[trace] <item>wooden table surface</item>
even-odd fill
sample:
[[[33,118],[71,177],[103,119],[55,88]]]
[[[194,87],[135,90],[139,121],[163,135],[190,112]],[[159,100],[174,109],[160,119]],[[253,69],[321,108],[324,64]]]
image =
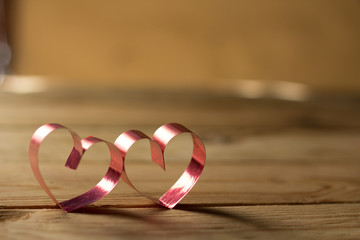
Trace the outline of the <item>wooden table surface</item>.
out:
[[[195,93],[103,90],[99,91],[58,91],[24,95],[0,92],[0,164],[0,239],[166,239],[170,238],[187,239],[360,239],[360,101],[356,99],[332,98],[317,98],[303,103],[272,100],[246,100],[234,97],[203,93]],[[60,123],[74,130],[82,137],[93,135],[113,142],[124,130],[139,129],[150,135],[161,125],[170,122],[182,123],[203,138],[207,151],[207,161],[204,171],[197,184],[175,209],[167,210],[146,199],[122,182],[105,198],[74,213],[65,213],[56,206],[39,186],[30,169],[27,152],[30,138],[38,126],[49,122]],[[63,167],[72,142],[67,132],[59,130],[47,138],[40,150],[40,167],[49,186],[58,200],[64,200],[88,190],[105,174],[108,162],[108,153],[104,145],[97,145],[87,152],[78,170],[74,172]],[[133,147],[126,161],[129,176],[140,189],[154,196],[160,196],[178,177],[188,163],[192,145],[188,135],[175,138],[166,151],[167,172],[163,171],[150,162],[148,142],[140,142]]]

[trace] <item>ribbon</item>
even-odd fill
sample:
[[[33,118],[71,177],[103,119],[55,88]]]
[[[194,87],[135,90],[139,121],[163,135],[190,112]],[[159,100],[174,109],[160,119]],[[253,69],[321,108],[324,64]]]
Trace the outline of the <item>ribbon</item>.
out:
[[[203,170],[205,164],[206,156],[205,148],[201,138],[181,124],[173,123],[166,124],[157,129],[151,139],[143,132],[136,130],[130,130],[123,133],[117,138],[114,144],[95,137],[89,137],[82,139],[73,131],[59,124],[51,123],[42,126],[36,130],[31,139],[29,149],[29,156],[30,164],[34,174],[40,185],[54,202],[62,209],[67,212],[70,212],[94,202],[107,195],[116,185],[120,178],[139,193],[162,206],[169,208],[174,208],[189,192],[198,180]],[[109,149],[111,158],[109,167],[107,172],[98,184],[87,192],[74,198],[59,203],[46,185],[39,169],[38,157],[40,145],[47,136],[54,131],[61,128],[67,130],[72,136],[74,146],[64,166],[76,170],[85,151],[96,143],[104,142]],[[133,144],[140,140],[145,139],[149,140],[151,151],[151,160],[165,170],[164,152],[167,145],[173,138],[182,133],[186,133],[191,134],[193,142],[193,150],[192,157],[189,164],[181,176],[169,190],[168,190],[158,199],[143,193],[136,188],[131,182],[126,172],[124,163],[126,155]]]

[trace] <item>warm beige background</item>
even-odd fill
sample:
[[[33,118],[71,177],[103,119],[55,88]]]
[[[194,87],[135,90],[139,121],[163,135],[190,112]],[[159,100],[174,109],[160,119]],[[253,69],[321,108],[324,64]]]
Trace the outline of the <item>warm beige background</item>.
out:
[[[285,0],[269,1],[265,0],[251,1],[229,0],[173,1],[63,0],[13,0],[6,2],[10,41],[13,51],[12,72],[20,74],[62,76],[74,83],[90,82],[94,84],[133,86],[158,86],[186,88],[190,87],[231,88],[237,79],[259,79],[267,81],[279,80],[306,83],[313,87],[325,90],[360,91],[360,1],[291,1]]]

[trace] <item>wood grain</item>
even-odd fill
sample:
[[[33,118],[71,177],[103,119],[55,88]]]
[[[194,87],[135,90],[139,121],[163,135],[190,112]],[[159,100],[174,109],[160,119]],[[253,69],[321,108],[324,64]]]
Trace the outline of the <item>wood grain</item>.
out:
[[[1,230],[1,235],[8,239],[64,239],[68,238],[75,239],[137,239],[141,238],[154,239],[166,239],[170,238],[183,239],[303,239],[357,239],[360,235],[359,224],[360,204],[326,204],[321,205],[240,206],[234,207],[202,207],[188,208],[181,205],[178,209],[168,210],[156,207],[148,208],[86,208],[74,213],[67,214],[59,210],[52,209],[36,210],[31,209],[7,210],[0,210]]]
[[[360,180],[359,176],[360,162],[353,162],[349,161],[345,163],[330,163],[326,162],[314,163],[246,163],[208,163],[198,183],[182,203],[187,205],[214,206],[228,205],[233,206],[267,204],[284,204],[345,203],[360,202]],[[2,189],[0,196],[0,204],[1,208],[28,207],[32,208],[54,207],[53,203],[39,186],[27,165],[3,164],[3,169],[7,169],[1,176],[1,182],[9,182]],[[78,173],[65,168],[61,164],[43,165],[44,176],[55,195],[61,200],[65,200],[80,194],[95,185],[105,172],[107,165],[84,163]],[[163,173],[161,169],[154,165],[143,163],[129,164],[130,177],[139,188],[155,196],[159,196],[171,186],[184,168],[181,164],[172,163],[168,165],[167,173]],[[107,197],[94,204],[98,206],[107,206],[130,207],[153,206],[153,203],[140,195],[121,181],[114,191]],[[17,174],[9,175],[21,171],[21,177]]]
[[[354,100],[326,102],[320,101],[300,103],[265,101],[243,101],[239,99],[201,95],[197,98],[190,94],[182,99],[179,95],[157,95],[153,98],[149,93],[120,96],[111,91],[98,94],[93,92],[67,93],[56,92],[31,95],[16,95],[0,93],[0,108],[2,116],[0,120],[0,184],[0,239],[136,239],[140,238],[155,239],[175,238],[182,239],[359,239],[360,235],[359,226],[360,210],[360,120],[359,103]],[[165,210],[140,195],[122,182],[105,198],[76,213],[66,214],[58,209],[36,182],[29,165],[27,153],[30,137],[37,127],[47,122],[60,122],[75,130],[83,137],[93,135],[113,142],[121,132],[130,129],[140,129],[150,136],[162,124],[174,120],[183,123],[203,138],[207,151],[207,161],[204,172],[193,189],[174,210]],[[96,184],[106,171],[109,155],[105,146],[97,145],[86,153],[77,172],[63,167],[66,157],[72,146],[69,134],[64,131],[57,131],[49,136],[40,150],[40,166],[46,181],[56,197],[61,201],[80,194]],[[185,168],[191,155],[191,139],[185,135],[174,139],[165,152],[167,171],[164,172],[150,161],[148,144],[145,140],[135,145],[126,161],[127,170],[132,181],[141,189],[154,196],[160,196],[177,178]]]

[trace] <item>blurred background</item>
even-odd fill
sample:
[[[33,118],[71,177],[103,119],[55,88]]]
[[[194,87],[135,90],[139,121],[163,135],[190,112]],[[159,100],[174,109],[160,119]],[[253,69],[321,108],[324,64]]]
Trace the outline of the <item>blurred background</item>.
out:
[[[298,239],[305,235],[309,239],[359,239],[360,203],[360,0],[127,0],[0,0],[0,239],[10,239],[49,239],[93,239],[107,237],[159,239],[174,235],[179,239],[227,239],[256,239]],[[80,137],[93,136],[113,142],[123,131],[137,129],[150,136],[164,123],[179,122],[201,137],[206,147],[206,166],[200,180],[182,202],[184,211],[158,212],[151,203],[121,182],[108,197],[96,202],[88,213],[72,215],[53,215],[54,205],[37,183],[28,163],[29,143],[34,132],[40,125],[56,122],[76,131]],[[108,165],[101,162],[109,156],[106,145],[98,145],[87,151],[78,171],[69,171],[63,165],[74,144],[66,131],[58,131],[42,144],[39,156],[40,168],[49,187],[59,201],[71,198],[95,185],[106,173]],[[127,173],[137,187],[152,196],[161,196],[184,171],[192,154],[191,136],[185,135],[173,140],[165,152],[166,172],[151,162],[149,144],[143,141],[132,147],[126,161]]]
[[[82,137],[91,135],[113,142],[121,132],[131,129],[138,129],[151,136],[158,127],[169,122],[180,122],[204,139],[207,153],[207,168],[214,170],[206,171],[188,203],[230,204],[329,203],[359,202],[360,110],[360,1],[320,0],[306,1],[271,0],[185,0],[181,1],[159,0],[102,0],[0,0],[0,68],[3,72],[0,87],[0,158],[9,165],[17,163],[25,170],[30,138],[36,128],[46,123],[56,122],[75,130]],[[174,148],[167,148],[173,164],[166,165],[170,181],[160,181],[171,184],[183,170],[178,163],[187,165],[191,152],[183,151],[192,147],[188,138],[180,138]],[[43,161],[53,170],[53,163],[63,166],[64,154],[71,150],[72,143],[65,131],[62,135],[54,134],[53,148],[44,148]],[[149,160],[149,144],[145,141],[134,154],[130,164],[151,165],[158,170]],[[148,190],[150,182],[145,178],[152,172],[147,168],[140,172],[134,167],[139,182]],[[10,189],[2,194],[18,200],[17,206],[22,206],[26,199]],[[103,151],[95,151],[90,159],[95,163],[109,153],[104,145]],[[7,180],[11,171],[2,166],[0,175],[9,182],[20,182],[17,178],[12,181]],[[57,171],[54,182],[69,179],[64,172]],[[31,196],[42,196],[40,192],[35,194],[21,182],[19,186]],[[119,188],[116,199],[127,203],[122,191],[127,188]],[[58,188],[65,200],[68,192]],[[83,175],[91,178],[83,164]],[[32,171],[23,171],[31,179]],[[160,195],[160,189],[154,187],[153,191]],[[29,198],[27,204],[34,206]],[[72,191],[78,191],[75,184]]]
[[[276,97],[288,100],[303,100],[308,98],[311,93],[357,95],[360,91],[360,1],[320,0],[316,1],[258,0],[250,1],[228,0],[166,1],[162,0],[150,1],[141,0],[129,1],[108,0],[104,1],[90,0],[39,0],[35,1],[17,0],[4,0],[5,14],[0,26],[2,31],[6,30],[8,43],[12,54],[10,64],[6,64],[10,58],[8,49],[1,43],[1,53],[2,65],[7,65],[8,83],[4,82],[3,88],[12,91],[17,83],[27,89],[18,91],[36,91],[46,87],[94,88],[147,89],[201,91],[229,94],[247,98]],[[5,39],[4,33],[1,38],[3,43]]]

